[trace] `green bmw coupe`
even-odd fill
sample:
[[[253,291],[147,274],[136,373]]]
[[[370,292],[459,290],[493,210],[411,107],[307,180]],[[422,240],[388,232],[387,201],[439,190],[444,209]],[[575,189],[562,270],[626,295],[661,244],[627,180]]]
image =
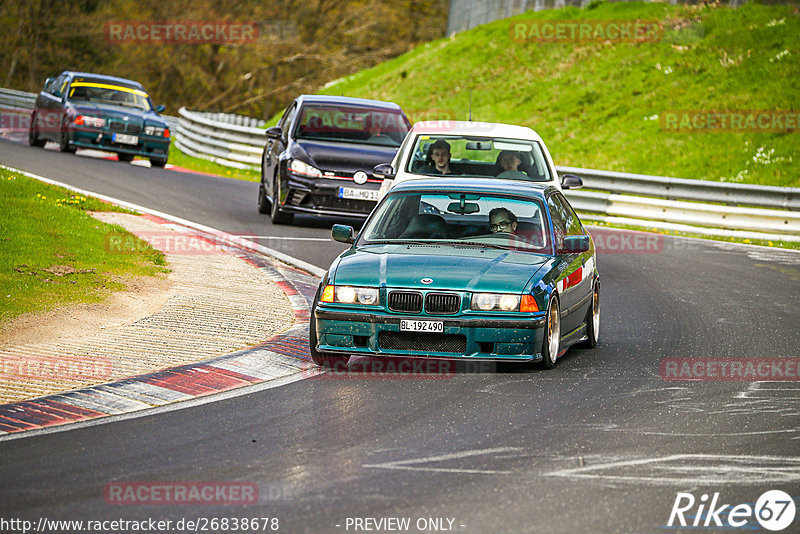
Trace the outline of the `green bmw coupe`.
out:
[[[310,352],[316,364],[332,367],[346,364],[352,355],[503,361],[536,362],[548,370],[573,343],[590,348],[596,346],[599,330],[599,283],[593,240],[562,193],[552,185],[516,180],[472,178],[410,180],[396,185],[371,214],[357,238],[351,226],[333,225],[333,239],[353,245],[335,260],[323,278],[313,304],[310,325]]]

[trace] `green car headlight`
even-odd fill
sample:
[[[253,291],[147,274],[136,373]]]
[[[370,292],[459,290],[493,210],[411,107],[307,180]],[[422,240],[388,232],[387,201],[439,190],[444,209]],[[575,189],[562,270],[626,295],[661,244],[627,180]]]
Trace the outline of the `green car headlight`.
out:
[[[160,137],[164,135],[165,128],[154,126],[145,126],[144,131],[145,134],[151,136],[156,136]]]
[[[535,300],[532,295],[505,294],[499,293],[476,293],[472,295],[471,304],[471,309],[481,311],[532,312],[539,311]]]
[[[333,303],[371,305],[377,305],[379,301],[377,288],[348,286],[337,286],[329,285],[324,288],[320,299],[322,302]]]

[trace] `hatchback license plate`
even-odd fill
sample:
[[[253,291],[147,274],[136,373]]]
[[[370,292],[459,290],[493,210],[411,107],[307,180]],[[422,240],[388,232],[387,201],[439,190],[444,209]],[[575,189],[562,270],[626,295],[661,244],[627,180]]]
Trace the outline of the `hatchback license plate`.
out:
[[[379,190],[362,189],[343,187],[339,187],[339,198],[362,200],[377,201]]]
[[[112,138],[114,142],[122,144],[134,145],[138,144],[138,136],[131,135],[115,133]]]
[[[443,322],[441,321],[408,320],[400,320],[400,330],[403,331],[424,332],[443,333]]]

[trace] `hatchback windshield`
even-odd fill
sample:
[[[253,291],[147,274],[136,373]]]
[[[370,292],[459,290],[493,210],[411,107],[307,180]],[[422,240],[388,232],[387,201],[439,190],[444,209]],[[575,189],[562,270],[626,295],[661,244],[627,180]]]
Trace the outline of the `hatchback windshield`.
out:
[[[70,86],[68,98],[72,101],[85,101],[137,108],[143,110],[148,111],[152,109],[147,94],[143,91],[137,89],[111,84],[105,81],[83,80],[74,80]]]
[[[296,132],[296,139],[321,140],[343,142],[348,142],[395,147],[399,147],[410,127],[408,121],[400,111],[339,106],[305,105],[302,109]]]
[[[495,177],[536,181],[550,181],[552,178],[540,144],[532,140],[491,137],[444,135],[426,135],[417,136],[406,171],[411,173],[435,176],[449,174],[466,176]]]
[[[542,206],[537,200],[471,192],[415,192],[390,194],[377,210],[363,230],[359,239],[359,244],[396,243],[413,242],[448,243],[467,246],[484,246],[530,250],[536,252],[549,252],[549,230]]]

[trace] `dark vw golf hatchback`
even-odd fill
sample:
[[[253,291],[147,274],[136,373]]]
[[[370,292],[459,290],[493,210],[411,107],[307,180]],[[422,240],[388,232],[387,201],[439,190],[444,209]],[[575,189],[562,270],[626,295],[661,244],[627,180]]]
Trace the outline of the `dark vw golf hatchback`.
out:
[[[29,138],[29,145],[43,147],[48,139],[57,142],[62,152],[75,152],[77,148],[92,148],[117,153],[119,161],[132,161],[136,155],[148,158],[153,166],[162,167],[167,163],[170,138],[170,132],[164,119],[157,114],[164,110],[163,106],[154,107],[150,97],[139,83],[127,79],[95,74],[68,71],[47,80],[44,88],[37,97],[31,119]]]
[[[372,171],[377,164],[392,161],[410,127],[410,122],[399,106],[393,103],[356,98],[313,95],[301,95],[288,106],[277,126],[267,129],[267,142],[263,153],[258,205],[260,213],[270,213],[274,224],[291,224],[296,213],[330,216],[366,217],[376,204],[382,179],[373,176]]]

